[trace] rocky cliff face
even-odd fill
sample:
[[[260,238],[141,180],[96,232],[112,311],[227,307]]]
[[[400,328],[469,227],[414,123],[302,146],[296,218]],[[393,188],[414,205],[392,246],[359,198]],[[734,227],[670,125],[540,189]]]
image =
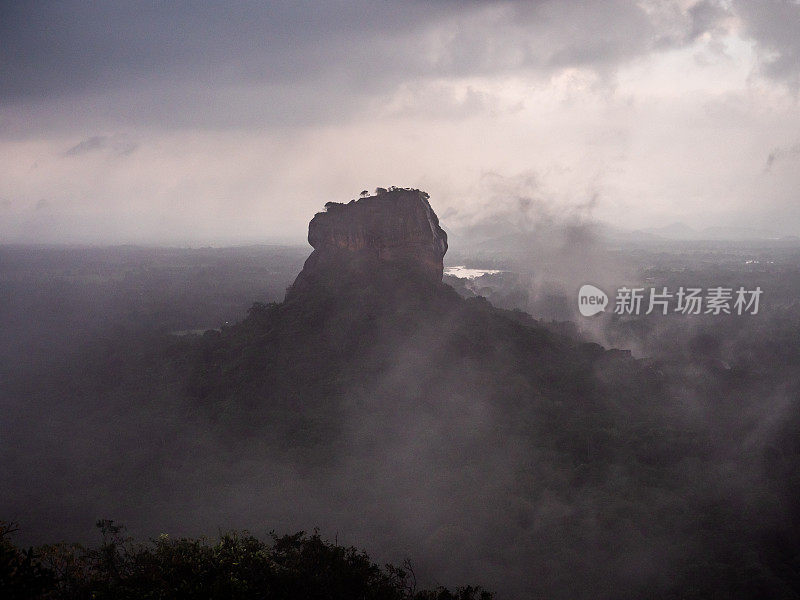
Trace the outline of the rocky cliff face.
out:
[[[447,237],[428,201],[428,195],[420,190],[394,189],[377,195],[352,201],[346,204],[330,202],[325,205],[326,211],[316,214],[309,224],[308,241],[315,248],[289,292],[298,291],[321,280],[327,280],[337,272],[358,272],[366,278],[386,266],[399,267],[411,270],[433,283],[441,282],[443,271],[443,257],[447,249]]]

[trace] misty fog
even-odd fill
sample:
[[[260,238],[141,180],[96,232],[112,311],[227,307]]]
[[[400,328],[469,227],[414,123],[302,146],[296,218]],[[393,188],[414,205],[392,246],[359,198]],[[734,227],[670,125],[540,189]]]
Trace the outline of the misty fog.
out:
[[[476,585],[500,598],[800,598],[800,207],[799,202],[800,4],[790,0],[622,0],[375,3],[345,0],[323,5],[288,3],[146,6],[125,2],[0,5],[0,596],[77,598],[158,595],[130,573],[155,573],[174,595],[172,572],[136,564],[129,546],[108,544],[109,518],[135,540],[180,550],[184,536],[222,549],[227,531],[250,531],[280,555],[279,535],[309,532],[312,550],[317,530],[334,558],[350,546],[366,552],[394,587],[374,597],[439,599],[478,600]],[[727,311],[680,311],[677,290],[729,291]],[[606,295],[604,311],[581,315],[579,291],[586,284]],[[642,290],[644,311],[619,310],[622,289]],[[646,311],[650,291],[669,291],[669,310]],[[760,292],[758,307],[734,305],[738,289]],[[225,586],[251,581],[224,572]],[[401,577],[384,563],[414,567]]]

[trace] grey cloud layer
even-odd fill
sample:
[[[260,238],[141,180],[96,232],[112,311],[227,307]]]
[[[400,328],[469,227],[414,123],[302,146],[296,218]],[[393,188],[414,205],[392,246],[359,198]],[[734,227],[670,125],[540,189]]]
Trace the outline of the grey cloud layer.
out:
[[[763,0],[756,2],[749,0],[737,0],[734,7],[746,26],[746,32],[756,40],[761,55],[760,72],[768,77],[789,82],[796,90],[800,85],[800,3],[793,0]]]
[[[783,233],[795,233],[800,223],[796,208],[797,97],[793,95],[800,71],[800,5],[791,1],[683,0],[396,1],[337,0],[329,2],[216,3],[0,2],[0,199],[0,238],[35,241],[101,241],[256,240],[267,234],[303,240],[309,215],[327,200],[348,198],[362,189],[395,184],[427,188],[442,209],[459,209],[460,218],[482,204],[481,173],[494,172],[509,178],[536,171],[550,201],[576,207],[598,196],[594,217],[637,229],[680,219],[703,229],[709,222],[737,225],[754,222],[767,229],[778,213]],[[51,204],[34,211],[41,197]]]
[[[545,73],[569,67],[589,68],[605,74],[637,56],[683,45],[715,28],[725,13],[717,4],[704,0],[683,12],[674,2],[640,3],[629,0],[557,2],[353,2],[302,2],[199,4],[92,3],[4,4],[0,9],[0,108],[15,111],[0,123],[0,131],[20,135],[35,122],[44,130],[74,119],[96,127],[110,121],[126,125],[223,127],[284,124],[288,126],[342,120],[373,98],[387,94],[400,82],[429,77],[486,75],[531,70]]]

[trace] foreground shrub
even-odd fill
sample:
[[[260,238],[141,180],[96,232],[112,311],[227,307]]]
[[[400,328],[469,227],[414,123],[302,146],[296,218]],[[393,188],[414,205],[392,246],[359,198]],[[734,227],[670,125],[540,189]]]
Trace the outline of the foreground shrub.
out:
[[[175,539],[165,535],[145,543],[137,543],[125,536],[123,528],[107,520],[97,522],[103,539],[97,548],[60,544],[25,550],[18,549],[9,538],[15,529],[10,524],[0,523],[0,598],[81,599],[158,599],[177,598],[369,600],[489,600],[492,595],[478,588],[417,590],[413,570],[408,563],[401,567],[375,565],[363,551],[331,543],[321,538],[317,532],[278,536],[273,533],[269,542],[262,541],[246,532],[229,532],[216,540],[183,538]]]

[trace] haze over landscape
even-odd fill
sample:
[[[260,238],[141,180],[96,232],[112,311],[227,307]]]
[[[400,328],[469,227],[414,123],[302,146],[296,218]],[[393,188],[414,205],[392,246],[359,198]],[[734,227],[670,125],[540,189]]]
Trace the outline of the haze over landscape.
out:
[[[173,598],[383,600],[800,598],[800,137],[800,3],[788,0],[648,0],[335,2],[321,3],[0,3],[0,598],[47,599]]]

